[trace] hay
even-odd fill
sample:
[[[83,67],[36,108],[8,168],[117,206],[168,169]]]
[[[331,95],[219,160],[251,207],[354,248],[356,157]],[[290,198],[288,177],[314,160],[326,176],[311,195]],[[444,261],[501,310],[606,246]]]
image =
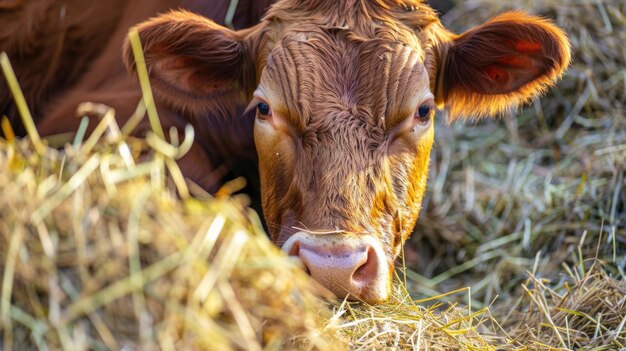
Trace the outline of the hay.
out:
[[[626,344],[626,331],[623,326],[626,321],[626,283],[612,278],[601,268],[601,263],[596,261],[591,268],[580,276],[578,271],[569,271],[570,276],[557,283],[558,287],[550,287],[549,282],[532,275],[524,286],[527,293],[525,304],[529,304],[528,310],[524,313],[509,317],[513,320],[518,317],[517,326],[509,327],[517,345],[527,345],[537,349],[549,350],[559,346],[566,349],[600,349],[604,346],[608,349],[622,349]]]
[[[494,350],[502,338],[482,328],[483,324],[491,320],[487,308],[472,313],[471,309],[453,304],[449,305],[435,303],[426,308],[423,304],[428,301],[437,300],[437,297],[421,301],[414,301],[401,283],[398,283],[389,302],[376,306],[369,306],[361,304],[343,304],[335,307],[335,316],[333,322],[337,319],[341,320],[341,324],[330,323],[337,329],[339,334],[350,346],[350,350],[431,350],[435,351],[454,350]]]

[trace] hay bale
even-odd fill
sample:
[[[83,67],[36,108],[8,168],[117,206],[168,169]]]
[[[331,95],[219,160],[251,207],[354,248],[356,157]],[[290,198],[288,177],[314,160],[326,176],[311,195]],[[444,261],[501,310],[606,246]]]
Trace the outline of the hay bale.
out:
[[[503,338],[488,328],[483,327],[484,323],[491,324],[492,320],[486,308],[475,312],[470,308],[454,304],[444,304],[436,302],[439,297],[414,302],[402,283],[398,282],[390,300],[382,305],[372,306],[344,303],[335,307],[335,316],[330,324],[337,329],[341,338],[347,342],[351,350],[431,350],[435,351],[456,350],[493,350],[503,343]]]

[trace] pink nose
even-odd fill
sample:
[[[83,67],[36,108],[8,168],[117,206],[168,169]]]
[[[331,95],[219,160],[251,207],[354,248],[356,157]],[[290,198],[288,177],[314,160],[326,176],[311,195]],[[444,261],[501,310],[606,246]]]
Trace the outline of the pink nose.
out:
[[[360,300],[370,303],[376,303],[387,300],[390,290],[389,268],[381,245],[371,237],[350,237],[343,235],[312,235],[308,233],[300,232],[290,238],[282,248],[290,255],[299,257],[312,277],[340,298],[346,297],[351,300]]]

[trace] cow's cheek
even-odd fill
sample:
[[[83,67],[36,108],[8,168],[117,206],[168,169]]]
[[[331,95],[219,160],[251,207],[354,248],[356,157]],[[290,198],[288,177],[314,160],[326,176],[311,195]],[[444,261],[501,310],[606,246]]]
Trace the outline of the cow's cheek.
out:
[[[414,208],[420,208],[423,197],[426,190],[429,172],[430,156],[434,140],[434,128],[432,127],[425,133],[421,135],[417,143],[417,150],[413,162],[413,166],[411,171],[410,184],[408,188],[409,207]],[[418,213],[414,213],[414,216],[417,217]]]
[[[259,170],[261,185],[261,190],[262,204],[265,218],[268,223],[273,223],[270,227],[270,231],[273,237],[278,234],[273,232],[275,228],[280,228],[280,226],[284,209],[280,208],[283,199],[286,195],[294,176],[295,161],[293,143],[292,138],[287,131],[276,128],[266,121],[261,121],[257,119],[255,122],[254,131],[255,144],[259,160]]]
[[[400,211],[399,211],[401,227],[396,235],[398,235],[400,240],[396,240],[396,246],[393,251],[396,257],[401,252],[401,248],[404,242],[410,237],[421,210],[423,198],[426,191],[429,171],[430,156],[434,141],[434,129],[432,124],[429,129],[420,134],[407,135],[407,144],[416,147],[407,155],[412,155],[407,159],[395,159],[394,162],[406,162],[408,179],[398,179],[398,181],[406,182],[405,193],[400,195],[402,197],[399,201]],[[400,164],[394,167],[402,167]]]

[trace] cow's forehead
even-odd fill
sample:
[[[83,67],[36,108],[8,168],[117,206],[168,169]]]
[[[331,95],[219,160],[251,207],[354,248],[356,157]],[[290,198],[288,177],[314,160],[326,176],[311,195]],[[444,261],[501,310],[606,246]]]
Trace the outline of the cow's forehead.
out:
[[[308,125],[314,118],[332,118],[333,114],[346,111],[370,124],[394,125],[394,121],[401,120],[412,113],[422,97],[428,92],[429,82],[424,66],[425,50],[413,40],[402,41],[388,38],[363,38],[348,29],[325,28],[310,32],[299,31],[285,36],[275,44],[268,56],[259,88],[264,96],[272,103],[274,110],[301,127]]]
[[[308,26],[319,27],[324,26],[329,27],[349,29],[358,35],[364,37],[375,37],[377,30],[382,27],[392,28],[396,31],[407,30],[417,32],[431,24],[439,22],[436,12],[421,0],[280,0],[272,6],[265,17],[266,21],[278,23],[282,26],[294,25],[301,28]]]

